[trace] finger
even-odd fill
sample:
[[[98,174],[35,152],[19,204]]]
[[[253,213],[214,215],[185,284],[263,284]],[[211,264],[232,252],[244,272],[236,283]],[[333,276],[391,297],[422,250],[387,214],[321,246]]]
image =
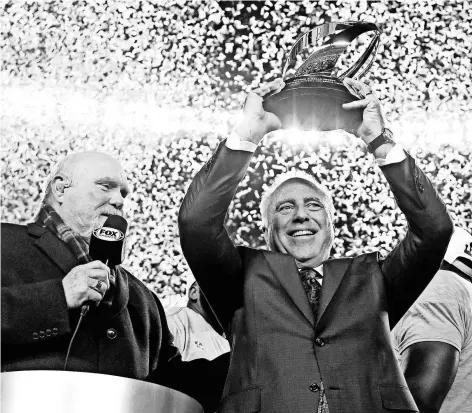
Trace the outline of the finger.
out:
[[[282,79],[277,79],[269,83],[261,85],[253,90],[254,92],[255,93],[262,96],[272,91],[276,90],[280,88],[281,83],[283,83]]]
[[[252,91],[260,96],[264,96],[269,93],[273,92],[277,93],[285,87],[285,82],[280,78],[274,80],[268,84],[262,85]]]
[[[110,288],[110,284],[109,279],[108,279],[107,279],[87,278],[87,284],[89,288],[93,288],[98,291],[104,293]]]
[[[263,115],[263,109],[262,104],[263,98],[255,93],[253,92],[249,92],[247,96],[244,104],[243,111],[246,113],[251,113],[259,115]]]
[[[278,88],[275,91],[275,93],[278,93],[283,90],[283,89],[286,85],[284,81],[281,81],[279,84]]]
[[[110,275],[108,274],[105,276],[102,275],[98,276],[89,276],[88,280],[90,280],[87,282],[94,282],[95,284],[99,281],[105,285],[106,286],[106,290],[108,290],[110,286]]]
[[[86,274],[89,279],[93,279],[97,281],[100,280],[100,281],[108,283],[109,276],[109,272],[107,272],[103,270],[99,269],[101,270],[89,270]]]
[[[107,291],[110,287],[110,276],[112,275],[108,274],[107,275],[107,276],[105,280],[104,281],[106,285],[106,289]]]
[[[91,279],[89,279],[88,285],[89,283],[89,288],[97,292],[103,296],[106,292],[108,290],[107,285],[106,283],[99,280]]]
[[[88,301],[99,302],[103,299],[103,295],[93,289],[89,288],[86,295],[86,300],[85,298],[84,302]]]
[[[348,103],[342,104],[343,109],[347,110],[360,109],[367,107],[368,105],[372,100],[373,99],[367,98],[364,99],[355,101]]]
[[[347,88],[350,93],[360,99],[363,99],[364,97],[361,92],[359,87],[355,82],[354,80],[349,78],[345,78],[343,81],[344,86]]]
[[[372,94],[372,91],[370,87],[366,84],[360,81],[354,79],[348,78],[343,79],[343,83],[351,94],[352,94],[360,99],[364,98],[368,95]]]
[[[105,269],[109,271],[109,267],[99,260],[95,260],[95,261],[90,262],[82,265],[78,267],[86,268],[95,269]]]
[[[343,82],[345,85],[347,84],[353,87],[361,89],[365,87],[369,87],[367,84],[357,79],[346,77]]]
[[[250,91],[247,95],[246,100],[246,104],[248,101],[255,100],[259,102],[263,99],[261,95],[258,94],[253,91]]]

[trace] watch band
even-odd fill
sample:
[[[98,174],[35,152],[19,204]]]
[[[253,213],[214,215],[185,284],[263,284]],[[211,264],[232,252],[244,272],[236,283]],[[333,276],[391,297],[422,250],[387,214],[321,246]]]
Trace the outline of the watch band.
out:
[[[393,134],[390,130],[384,127],[382,130],[381,134],[378,136],[367,145],[367,149],[370,153],[374,153],[377,148],[386,143],[390,143],[394,145],[395,145],[395,143],[392,139]]]

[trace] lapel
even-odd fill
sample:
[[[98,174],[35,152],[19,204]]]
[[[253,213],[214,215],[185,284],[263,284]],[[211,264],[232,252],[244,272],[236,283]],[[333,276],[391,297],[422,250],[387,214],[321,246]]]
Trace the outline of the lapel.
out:
[[[320,302],[318,310],[318,322],[320,321],[332,299],[346,273],[347,273],[353,259],[345,258],[340,259],[335,259],[329,260],[323,263],[323,285],[321,291]]]
[[[28,230],[29,234],[39,238],[36,240],[35,245],[41,250],[66,274],[75,266],[77,265],[77,259],[65,244],[56,236],[46,229],[36,224],[28,224]]]
[[[129,299],[129,283],[128,274],[126,270],[119,265],[117,268],[116,280],[115,295],[112,305],[111,309],[111,313],[115,316],[122,312],[128,305]]]
[[[299,309],[313,326],[315,325],[315,319],[306,294],[299,276],[295,261],[291,256],[285,254],[263,251],[265,257],[271,269]]]

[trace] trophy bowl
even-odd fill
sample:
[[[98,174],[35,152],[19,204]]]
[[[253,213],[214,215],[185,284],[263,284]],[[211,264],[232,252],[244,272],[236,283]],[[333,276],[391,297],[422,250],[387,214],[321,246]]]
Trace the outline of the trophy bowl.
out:
[[[341,129],[351,132],[358,129],[362,122],[363,109],[345,110],[342,105],[359,99],[350,93],[343,83],[344,77],[355,77],[359,78],[367,72],[372,64],[379,44],[380,31],[375,24],[363,22],[334,22],[320,25],[301,36],[295,43],[286,60],[282,76],[285,82],[285,87],[278,93],[272,92],[264,96],[263,106],[266,111],[272,112],[280,118],[284,129],[296,128],[302,130],[311,130],[326,131]],[[364,53],[352,67],[337,77],[330,75],[340,56],[352,40],[361,34],[368,31],[374,31],[375,35]],[[299,68],[293,77],[285,78],[287,70],[294,62],[298,54],[315,44],[318,40],[323,40],[323,44],[316,49]]]
[[[340,80],[326,76],[305,76],[301,78],[293,78],[286,81],[286,85],[281,92],[265,97],[264,109],[277,115],[281,121],[284,129],[297,128],[295,129],[326,131],[338,129],[353,130],[357,129],[362,122],[363,109],[359,109],[347,111],[343,109],[341,105],[358,99],[350,93]]]

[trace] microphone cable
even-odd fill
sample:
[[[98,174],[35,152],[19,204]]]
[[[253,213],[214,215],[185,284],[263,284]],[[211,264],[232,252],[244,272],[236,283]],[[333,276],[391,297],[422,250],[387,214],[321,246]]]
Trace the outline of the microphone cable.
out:
[[[66,371],[67,364],[70,353],[70,351],[72,347],[73,342],[81,324],[84,316],[88,313],[89,309],[89,304],[83,304],[81,308],[80,316],[78,322],[71,339],[69,343],[68,349],[66,355],[64,364],[63,371]],[[104,265],[108,265],[109,260],[107,259]]]
[[[67,351],[65,360],[63,370],[66,371],[68,359],[69,357],[73,342],[78,331],[84,316],[86,315],[89,309],[89,305],[83,305],[81,309],[80,316],[77,325],[70,341],[69,344]]]

